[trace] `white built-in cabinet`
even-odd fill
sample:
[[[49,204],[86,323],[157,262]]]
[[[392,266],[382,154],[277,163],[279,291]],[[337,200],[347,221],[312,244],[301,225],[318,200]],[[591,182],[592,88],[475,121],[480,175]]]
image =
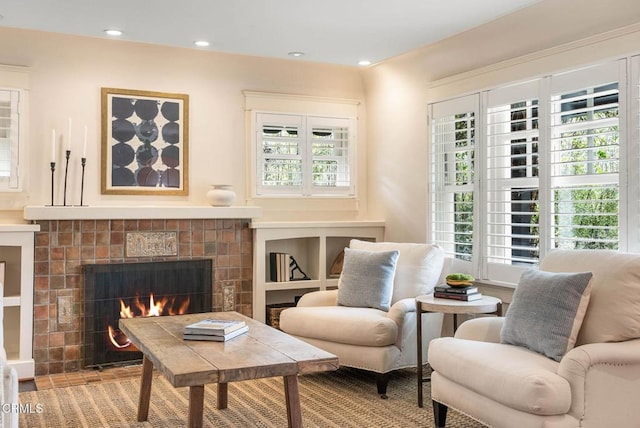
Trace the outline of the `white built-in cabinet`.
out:
[[[4,287],[3,303],[4,315],[3,323],[4,345],[7,354],[8,364],[14,367],[17,371],[20,379],[32,379],[35,374],[35,365],[33,357],[33,296],[34,274],[34,233],[40,230],[38,225],[17,225],[0,225],[0,261],[5,263],[0,268],[4,273],[2,280]]]
[[[254,237],[253,282],[253,318],[264,323],[266,318],[266,306],[269,305],[294,302],[295,298],[309,291],[337,288],[339,277],[330,275],[331,265],[344,248],[348,246],[351,239],[357,239],[381,242],[384,236],[384,221],[340,221],[338,222],[252,222],[250,226],[253,230]],[[278,282],[271,281],[269,254],[273,253],[285,253],[291,255],[310,279],[306,280]]]

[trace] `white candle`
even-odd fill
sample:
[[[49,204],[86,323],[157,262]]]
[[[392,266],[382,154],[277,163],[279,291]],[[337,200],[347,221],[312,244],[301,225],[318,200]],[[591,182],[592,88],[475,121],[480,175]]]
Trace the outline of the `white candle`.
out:
[[[83,152],[83,156],[81,157],[86,158],[87,156],[87,134],[88,130],[86,124],[84,127],[84,135]]]
[[[72,124],[72,120],[70,117],[68,120],[68,133],[67,150],[70,151],[71,149],[71,134]]]
[[[52,129],[52,149],[51,158],[51,162],[55,162],[55,129]]]

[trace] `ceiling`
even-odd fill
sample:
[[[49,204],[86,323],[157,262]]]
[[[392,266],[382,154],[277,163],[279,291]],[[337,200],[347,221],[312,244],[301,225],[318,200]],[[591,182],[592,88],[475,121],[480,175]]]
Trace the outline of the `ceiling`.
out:
[[[104,29],[120,29],[123,33],[122,40],[276,58],[290,58],[289,52],[303,52],[302,60],[326,63],[354,65],[363,60],[376,63],[467,30],[536,3],[541,0],[188,0],[115,0],[103,1],[71,0],[3,0],[0,4],[0,27],[12,27],[95,37],[109,37],[104,33]],[[195,40],[206,40],[211,44],[204,48],[194,47]]]

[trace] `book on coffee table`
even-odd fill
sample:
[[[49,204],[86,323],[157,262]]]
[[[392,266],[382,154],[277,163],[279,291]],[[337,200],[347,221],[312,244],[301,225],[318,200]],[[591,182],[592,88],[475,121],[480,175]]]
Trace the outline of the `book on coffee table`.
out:
[[[214,335],[223,336],[231,333],[246,326],[245,322],[241,320],[231,320],[213,319],[209,318],[186,326],[184,330],[184,334],[195,334]]]
[[[249,329],[247,325],[235,330],[227,334],[222,335],[214,334],[197,334],[183,333],[183,339],[187,340],[216,341],[223,342],[246,333]]]

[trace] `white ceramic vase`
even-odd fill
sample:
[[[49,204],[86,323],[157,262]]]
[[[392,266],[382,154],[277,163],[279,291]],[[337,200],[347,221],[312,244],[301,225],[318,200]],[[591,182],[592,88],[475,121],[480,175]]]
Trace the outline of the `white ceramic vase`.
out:
[[[231,185],[216,184],[211,186],[211,189],[207,193],[207,198],[211,206],[231,206],[235,200],[236,196],[235,192],[231,189]]]

